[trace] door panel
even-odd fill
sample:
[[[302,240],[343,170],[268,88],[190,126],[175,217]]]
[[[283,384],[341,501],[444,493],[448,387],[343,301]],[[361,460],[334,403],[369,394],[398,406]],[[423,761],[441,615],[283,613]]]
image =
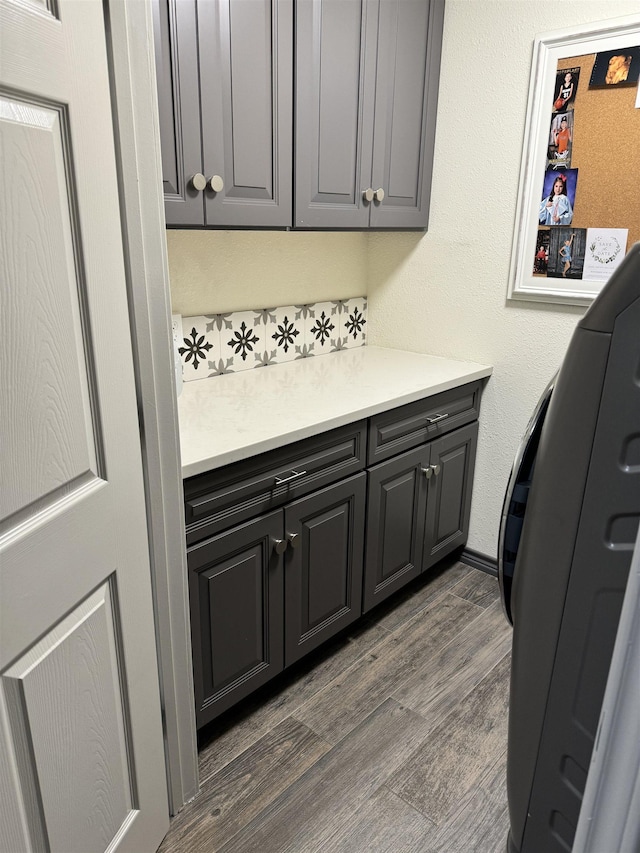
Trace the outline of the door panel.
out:
[[[162,171],[166,221],[168,225],[204,225],[204,193],[195,189],[190,182],[192,176],[203,171],[201,138],[197,38],[196,0],[151,0],[154,22],[155,55],[161,140]]]
[[[272,677],[283,668],[283,650],[282,557],[274,552],[274,539],[282,539],[282,512],[278,511],[242,525],[188,549],[188,559],[197,726],[203,725]]]
[[[215,174],[223,179],[224,187],[217,193],[208,187],[205,191],[206,225],[290,227],[292,206],[291,163],[292,159],[293,17],[292,0],[217,0],[198,4],[201,102],[205,174],[208,179]]]
[[[5,404],[0,409],[0,426],[6,458],[3,462],[3,486],[0,492],[0,528],[5,530],[19,519],[23,522],[99,477],[97,459],[103,455],[99,434],[99,422],[92,412],[91,399],[95,402],[95,376],[87,368],[92,354],[83,350],[90,340],[82,315],[87,299],[85,275],[77,275],[75,251],[79,235],[69,215],[75,204],[72,187],[68,186],[65,165],[74,166],[68,144],[69,134],[68,117],[64,104],[48,106],[0,96],[0,126],[4,157],[20,172],[8,183],[2,204],[4,222],[16,221],[16,230],[38,235],[42,242],[21,256],[22,241],[9,242],[7,259],[15,274],[15,292],[5,294],[4,308],[6,329],[3,345],[3,366],[8,366],[15,381],[7,384]],[[42,206],[33,204],[34,198],[45,198],[48,203]]]
[[[434,472],[429,481],[429,487],[423,561],[423,570],[428,568],[447,554],[465,544],[468,533],[473,475],[477,443],[478,425],[476,421],[431,443],[431,465]]]
[[[424,445],[380,464],[371,469],[369,476],[369,486],[364,603],[365,612],[409,581],[420,574],[424,533],[426,490],[426,479],[424,473],[429,463],[429,445]]]
[[[295,224],[299,227],[368,227],[370,206],[362,201],[362,191],[370,186],[373,118],[373,88],[375,81],[376,3],[366,0],[307,0],[297,6],[296,31],[297,56],[296,63],[297,94],[296,109],[296,198]]]
[[[0,76],[0,139],[3,153],[0,219],[4,252],[0,312],[0,349],[4,380],[0,405],[3,480],[0,532],[0,736],[8,790],[3,796],[0,846],[9,850],[46,849],[51,851],[156,849],[169,825],[143,484],[113,140],[113,131],[102,4],[59,1],[48,6],[1,0],[2,57]]]
[[[295,536],[295,547],[289,545],[285,559],[285,662],[287,666],[304,655],[357,618],[361,610],[366,474],[362,473],[295,502],[285,508],[285,528],[287,537]]]
[[[121,702],[126,695],[119,661],[122,645],[114,615],[117,605],[109,581],[89,597],[7,670],[2,677],[13,743],[31,745],[35,759],[33,764],[25,751],[18,752],[18,771],[23,789],[40,797],[43,822],[51,849],[81,853],[88,850],[104,850],[136,812],[134,755],[127,748],[127,731],[130,727],[128,705]],[[69,813],[69,803],[77,814],[90,816],[90,820],[75,820]],[[41,826],[38,817],[34,814],[32,825]]]

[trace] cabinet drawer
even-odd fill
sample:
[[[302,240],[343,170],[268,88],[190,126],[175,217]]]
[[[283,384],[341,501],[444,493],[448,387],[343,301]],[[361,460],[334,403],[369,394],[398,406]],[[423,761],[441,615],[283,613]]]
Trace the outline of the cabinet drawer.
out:
[[[309,493],[364,469],[366,452],[366,421],[361,421],[231,465],[185,480],[185,513],[187,544],[191,544]]]
[[[478,418],[480,402],[480,382],[474,382],[374,416],[370,420],[368,455],[368,465],[375,464],[453,430]]]

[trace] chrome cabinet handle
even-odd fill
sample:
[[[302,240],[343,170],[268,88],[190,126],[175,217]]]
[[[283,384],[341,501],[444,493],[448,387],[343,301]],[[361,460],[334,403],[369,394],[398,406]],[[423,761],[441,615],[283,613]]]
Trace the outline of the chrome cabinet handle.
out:
[[[302,476],[306,475],[306,470],[297,472],[292,469],[292,474],[287,477],[275,477],[275,486],[278,486],[289,483],[293,481]]]
[[[224,186],[224,182],[223,178],[219,175],[213,175],[207,182],[211,190],[215,192],[219,192],[223,190]]]
[[[293,549],[298,548],[300,543],[300,538],[299,534],[289,533],[286,537],[289,543]]]
[[[287,547],[288,543],[286,539],[282,539],[272,538],[272,542],[273,550],[276,554],[281,555],[283,554]]]
[[[440,464],[438,464],[430,466],[433,471],[433,472],[436,477],[440,474],[441,468]]]
[[[374,197],[374,191],[372,188],[368,188],[363,191],[363,197],[365,201],[369,202],[369,203],[373,201]]]
[[[427,421],[429,424],[433,424],[445,419],[449,417],[449,413],[445,413],[441,414],[438,414],[431,418],[427,417]]]
[[[197,174],[192,175],[189,182],[193,189],[199,191],[203,191],[207,184],[207,182],[204,175],[200,173],[195,173]]]
[[[427,479],[430,479],[433,473],[431,465],[426,468],[421,468],[421,472],[424,474]]]
[[[385,193],[383,188],[379,188],[375,191],[374,196],[375,200],[379,202],[382,202],[385,196]]]

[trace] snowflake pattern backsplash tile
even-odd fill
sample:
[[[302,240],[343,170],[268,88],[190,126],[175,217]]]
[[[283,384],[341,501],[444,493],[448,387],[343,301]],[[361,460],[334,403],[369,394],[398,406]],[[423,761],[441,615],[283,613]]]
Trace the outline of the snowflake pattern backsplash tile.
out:
[[[182,318],[183,340],[178,350],[182,365],[183,379],[187,381],[271,365],[364,345],[366,341],[367,303],[366,296],[351,299],[253,310]]]

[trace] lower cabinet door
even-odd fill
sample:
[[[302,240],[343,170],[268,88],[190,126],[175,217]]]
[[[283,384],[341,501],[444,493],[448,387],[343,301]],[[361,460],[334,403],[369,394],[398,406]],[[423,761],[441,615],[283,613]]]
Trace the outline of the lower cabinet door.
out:
[[[423,563],[423,570],[428,568],[452,551],[465,544],[468,534],[473,476],[477,444],[478,423],[474,422],[430,443],[431,450],[430,467],[433,474],[429,479]]]
[[[426,473],[429,463],[429,445],[423,445],[373,467],[369,473],[366,555],[364,589],[364,608],[365,612],[400,588],[411,579],[419,575],[422,569],[422,563],[427,487]]]
[[[291,664],[359,617],[361,612],[364,531],[366,488],[366,474],[362,473],[292,503],[285,508],[285,536],[289,543],[285,556],[285,665]]]
[[[267,681],[283,668],[283,558],[277,551],[277,541],[282,542],[283,512],[279,510],[188,548],[188,561],[191,620],[197,727],[202,726]]]

